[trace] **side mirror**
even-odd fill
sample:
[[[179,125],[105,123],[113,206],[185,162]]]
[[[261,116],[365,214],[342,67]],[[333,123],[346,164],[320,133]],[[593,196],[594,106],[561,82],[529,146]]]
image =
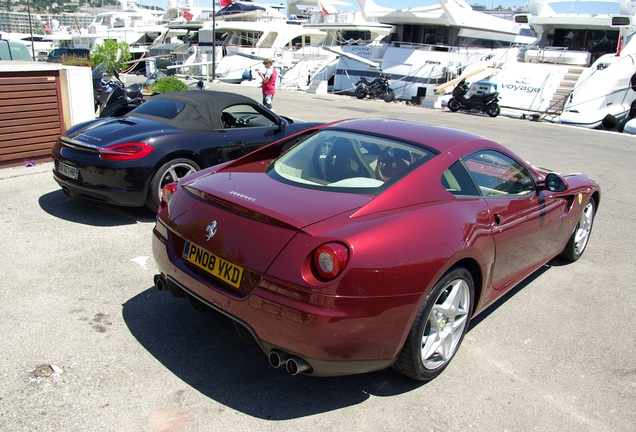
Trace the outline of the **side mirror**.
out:
[[[560,175],[556,173],[549,173],[545,179],[545,189],[546,189],[552,192],[562,192],[568,189],[568,185],[564,178]]]

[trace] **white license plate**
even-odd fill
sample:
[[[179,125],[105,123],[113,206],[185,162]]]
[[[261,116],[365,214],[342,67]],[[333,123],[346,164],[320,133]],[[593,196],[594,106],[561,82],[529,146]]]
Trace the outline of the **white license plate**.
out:
[[[57,166],[58,172],[59,172],[67,177],[74,179],[78,179],[78,170],[77,168],[58,161],[58,168]]]

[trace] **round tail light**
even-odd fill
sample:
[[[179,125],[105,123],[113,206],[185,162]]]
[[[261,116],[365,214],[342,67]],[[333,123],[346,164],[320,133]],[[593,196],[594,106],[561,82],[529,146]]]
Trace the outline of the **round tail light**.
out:
[[[323,280],[331,280],[337,277],[344,269],[348,262],[349,256],[349,252],[347,248],[344,244],[336,243],[327,243],[320,246],[314,251],[313,258],[313,266],[317,276]]]

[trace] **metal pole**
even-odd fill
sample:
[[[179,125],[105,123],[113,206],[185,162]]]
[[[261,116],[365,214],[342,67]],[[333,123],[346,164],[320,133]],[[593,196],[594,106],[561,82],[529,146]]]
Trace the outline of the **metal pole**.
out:
[[[33,32],[31,16],[30,2],[31,1],[27,0],[27,5],[29,21],[30,32],[32,49],[32,55],[34,61],[35,59],[36,53],[35,53],[33,37]]]
[[[213,28],[213,42],[212,65],[212,82],[214,82],[216,74],[215,72],[216,70],[216,19],[215,14],[216,16],[216,10],[215,6],[217,0],[212,0],[213,6],[212,28]]]

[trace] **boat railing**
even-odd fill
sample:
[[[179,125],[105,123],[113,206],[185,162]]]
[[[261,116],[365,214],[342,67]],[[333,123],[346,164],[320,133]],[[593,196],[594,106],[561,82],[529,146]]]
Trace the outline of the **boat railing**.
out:
[[[431,51],[442,52],[456,52],[460,50],[460,47],[455,46],[451,46],[440,44],[425,44],[409,42],[391,42],[391,46],[397,48],[409,48],[415,50]]]
[[[341,12],[333,14],[328,14],[326,15],[321,12],[314,12],[309,16],[308,23],[313,24],[323,24],[325,23],[330,24],[349,23],[353,23],[362,20],[360,12]]]
[[[529,46],[519,50],[519,56],[518,60],[522,62],[550,63],[555,65],[568,64],[580,66],[589,66],[591,62],[591,54],[589,51],[575,50],[571,50],[566,47],[554,46],[537,47]]]

